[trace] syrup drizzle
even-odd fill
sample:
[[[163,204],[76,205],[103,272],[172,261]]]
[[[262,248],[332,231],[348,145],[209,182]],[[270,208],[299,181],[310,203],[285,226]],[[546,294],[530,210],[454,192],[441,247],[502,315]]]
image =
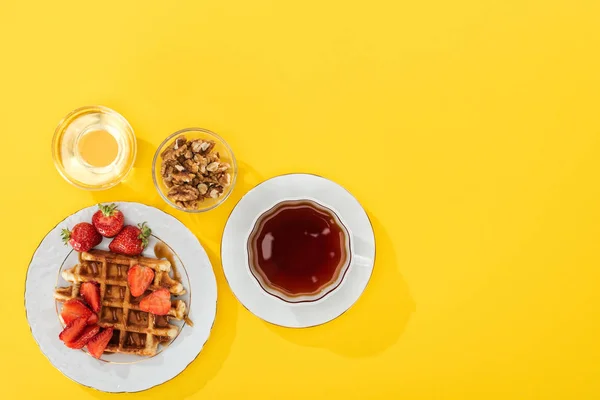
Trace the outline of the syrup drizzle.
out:
[[[181,283],[181,276],[177,268],[177,265],[175,261],[174,254],[171,250],[166,244],[162,242],[158,242],[154,247],[154,251],[155,257],[159,259],[163,258],[168,260],[171,265],[171,268],[173,272],[173,278]],[[184,321],[188,324],[193,327],[193,323],[186,314],[184,317]]]
[[[165,244],[159,241],[154,247],[154,251],[155,257],[159,259],[163,258],[167,260],[171,265],[171,269],[173,272],[173,278],[178,281],[181,281],[181,277],[177,268],[177,265],[174,258],[174,255],[170,248]]]

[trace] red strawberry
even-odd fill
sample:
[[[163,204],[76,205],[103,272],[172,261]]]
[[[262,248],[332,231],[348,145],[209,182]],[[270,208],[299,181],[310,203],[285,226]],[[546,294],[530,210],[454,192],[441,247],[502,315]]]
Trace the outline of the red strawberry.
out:
[[[113,329],[114,328],[110,327],[103,330],[87,342],[87,348],[91,355],[96,358],[99,359],[103,353],[113,335]]]
[[[151,284],[154,278],[154,271],[150,268],[138,265],[133,265],[128,271],[128,282],[131,294],[135,297],[141,296]]]
[[[107,205],[98,204],[99,209],[92,217],[92,224],[101,235],[105,237],[111,238],[117,235],[123,227],[124,223],[124,214],[119,210],[115,204]]]
[[[90,307],[95,313],[99,312],[101,308],[100,295],[100,288],[98,282],[83,282],[80,287],[80,293],[84,300]]]
[[[169,290],[164,288],[162,288],[155,291],[141,300],[139,304],[140,309],[144,311],[149,312],[156,315],[167,315],[171,308],[171,296]]]
[[[73,248],[75,250],[79,252],[86,252],[97,245],[102,241],[102,237],[96,230],[92,224],[85,222],[75,224],[71,232],[67,229],[62,229],[62,238],[66,245],[68,242]]]
[[[133,256],[140,255],[148,244],[148,238],[151,233],[151,229],[144,223],[139,225],[139,228],[134,226],[125,226],[121,231],[112,241],[109,245],[109,249],[113,252],[126,255]]]
[[[69,324],[74,320],[81,317],[86,318],[89,324],[95,324],[98,320],[98,316],[89,309],[81,300],[76,299],[72,299],[65,302],[61,311],[61,316],[65,324]]]
[[[59,339],[66,343],[67,342],[71,342],[78,338],[87,325],[87,318],[82,318],[80,317],[69,323],[59,335]]]
[[[100,327],[96,325],[88,325],[83,331],[79,337],[73,341],[65,343],[67,347],[74,349],[80,349],[84,347],[99,331]]]
[[[88,325],[93,325],[97,323],[99,319],[98,315],[96,313],[92,313],[88,319],[87,321]]]

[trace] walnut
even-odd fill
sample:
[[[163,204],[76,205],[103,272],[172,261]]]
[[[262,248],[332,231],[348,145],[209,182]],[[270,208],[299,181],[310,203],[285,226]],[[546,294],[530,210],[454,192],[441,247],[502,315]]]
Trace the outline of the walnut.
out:
[[[175,158],[174,153],[175,155],[173,148],[167,148],[161,155],[161,156],[164,162],[176,159]]]
[[[215,162],[220,162],[220,156],[218,152],[216,153],[211,153],[207,155],[206,156],[206,157],[208,164]]]
[[[197,139],[190,142],[189,141],[189,145],[194,153],[200,153],[201,151],[201,147],[203,142],[201,139]]]
[[[182,144],[184,145],[181,145],[176,149],[173,150],[173,158],[185,158],[184,155],[186,153],[187,149],[187,144]]]
[[[165,178],[172,174],[174,166],[174,165],[173,161],[163,161],[161,165],[161,176],[163,176]]]
[[[176,172],[171,175],[175,183],[188,183],[192,181],[195,176],[195,174],[186,172]]]
[[[214,150],[216,142],[197,139],[189,141],[183,136],[178,136],[172,144],[162,152],[161,174],[164,183],[169,189],[167,195],[178,207],[186,209],[197,209],[201,202],[220,198],[232,183],[231,170],[231,164],[222,161],[219,152]]]
[[[189,209],[196,209],[197,207],[197,200],[192,200],[190,201],[186,201],[182,204],[184,204],[184,208]]]
[[[189,159],[185,161],[184,164],[185,169],[193,173],[198,173],[199,171],[199,164],[190,159]]]
[[[202,153],[207,154],[205,153],[210,153],[215,146],[215,142],[213,141],[206,141],[202,143],[200,147]]]
[[[218,179],[218,183],[224,186],[229,186],[231,183],[231,175],[228,173],[223,173],[225,174],[221,174]]]
[[[206,168],[207,171],[212,172],[216,172],[219,167],[219,163],[215,161],[215,162],[210,163]]]
[[[211,187],[209,194],[210,197],[215,199],[221,196],[224,191],[224,189],[223,187],[219,185],[216,185]]]
[[[197,187],[199,191],[200,195],[205,195],[208,191],[208,186],[206,184],[202,183],[200,183]]]
[[[178,149],[184,145],[187,141],[187,140],[184,135],[179,135],[175,140],[173,145],[173,149],[177,150]]]
[[[224,172],[230,169],[231,167],[229,163],[220,163],[217,170],[219,172]]]
[[[171,198],[176,201],[186,201],[197,200],[199,196],[199,190],[189,185],[177,185],[179,186],[174,186],[169,190],[168,195]]]

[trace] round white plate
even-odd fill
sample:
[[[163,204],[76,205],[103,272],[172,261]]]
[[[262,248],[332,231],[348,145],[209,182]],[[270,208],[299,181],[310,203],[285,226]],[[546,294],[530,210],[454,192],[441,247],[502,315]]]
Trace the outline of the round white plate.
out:
[[[55,287],[68,285],[59,275],[60,269],[73,267],[77,261],[77,254],[62,243],[60,233],[63,228],[72,228],[75,224],[85,221],[90,222],[93,214],[98,208],[94,206],[83,209],[68,217],[48,233],[34,254],[27,273],[25,292],[25,305],[27,318],[33,335],[43,352],[54,366],[71,379],[83,385],[107,392],[133,392],[145,390],[170,380],[183,371],[198,355],[209,336],[216,314],[217,289],[215,276],[207,254],[195,236],[180,221],[158,209],[137,203],[118,202],[119,209],[125,214],[125,223],[133,225],[146,221],[152,230],[153,236],[143,255],[153,257],[153,245],[158,241],[163,241],[170,246],[176,256],[175,261],[182,277],[182,282],[188,293],[180,297],[189,307],[189,318],[194,323],[193,327],[183,323],[179,334],[168,346],[164,346],[157,355],[150,357],[117,354],[103,355],[102,360],[96,360],[84,351],[70,350],[57,338],[63,328],[58,316],[58,308],[53,296]],[[111,239],[105,239],[97,248],[107,249]]]
[[[375,255],[375,241],[373,229],[367,214],[357,200],[343,187],[322,177],[306,174],[291,174],[276,177],[261,183],[247,193],[234,208],[226,224],[221,245],[221,255],[225,276],[234,294],[243,305],[254,314],[266,321],[281,326],[297,328],[308,327],[323,324],[336,318],[350,308],[358,299],[365,289],[373,270]],[[317,301],[304,303],[289,303],[265,292],[251,273],[248,262],[247,240],[259,216],[283,200],[313,200],[329,208],[338,215],[342,223],[349,230],[352,253],[351,264],[340,286],[323,298]]]

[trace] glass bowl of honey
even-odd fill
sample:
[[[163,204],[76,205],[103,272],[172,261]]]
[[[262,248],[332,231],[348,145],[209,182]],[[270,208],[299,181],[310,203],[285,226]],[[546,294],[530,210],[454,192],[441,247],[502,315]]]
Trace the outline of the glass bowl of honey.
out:
[[[102,190],[110,188],[121,182],[132,169],[136,157],[137,147],[135,136],[132,127],[124,117],[112,109],[102,106],[85,106],[77,109],[68,114],[59,124],[55,131],[52,142],[52,151],[54,163],[61,176],[70,183],[77,187],[88,190]]]

